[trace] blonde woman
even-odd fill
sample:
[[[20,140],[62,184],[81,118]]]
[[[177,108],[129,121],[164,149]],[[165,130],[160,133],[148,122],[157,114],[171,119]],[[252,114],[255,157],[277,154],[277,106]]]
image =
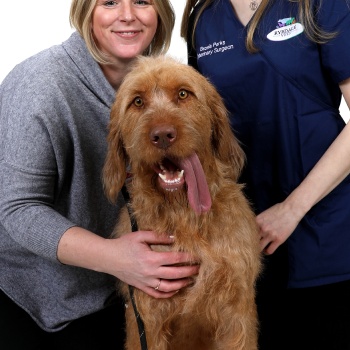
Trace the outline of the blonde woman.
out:
[[[350,2],[345,0],[188,0],[182,22],[182,34],[189,44],[189,62],[214,83],[224,99],[232,118],[232,126],[247,155],[247,164],[241,179],[246,185],[246,192],[255,207],[260,228],[261,248],[266,254],[265,270],[256,290],[260,321],[260,350],[339,350],[350,349],[350,253],[350,124],[346,125],[339,113],[339,107],[342,95],[350,107]]]
[[[186,253],[157,253],[150,250],[149,243],[171,244],[171,238],[167,237],[159,241],[152,232],[134,232],[119,239],[108,239],[115,224],[121,201],[115,206],[111,205],[104,196],[101,180],[101,173],[106,151],[106,139],[110,108],[119,85],[135,56],[165,53],[169,46],[174,22],[174,12],[168,0],[122,0],[114,1],[92,0],[72,0],[70,15],[71,24],[77,29],[67,41],[33,56],[17,66],[5,79],[0,88],[0,292],[0,349],[82,349],[123,348],[124,305],[114,291],[117,278],[157,298],[168,298],[189,283],[189,277],[197,273],[198,267],[168,267],[175,263],[187,262],[191,259]],[[161,279],[161,288],[155,288]]]

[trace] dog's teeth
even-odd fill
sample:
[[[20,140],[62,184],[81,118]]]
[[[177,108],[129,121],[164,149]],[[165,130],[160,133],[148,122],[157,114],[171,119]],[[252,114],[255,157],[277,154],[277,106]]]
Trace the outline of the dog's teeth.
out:
[[[183,176],[183,169],[179,174],[178,172],[178,177],[170,180],[171,179],[167,179],[166,175],[162,174],[163,173],[158,173],[159,176],[163,181],[164,182],[168,184],[173,184],[180,183],[181,180]]]
[[[163,171],[165,171],[165,169],[163,165],[161,163],[160,165],[160,169]]]
[[[167,182],[166,176],[163,174],[160,173],[158,174],[161,179],[165,182]]]

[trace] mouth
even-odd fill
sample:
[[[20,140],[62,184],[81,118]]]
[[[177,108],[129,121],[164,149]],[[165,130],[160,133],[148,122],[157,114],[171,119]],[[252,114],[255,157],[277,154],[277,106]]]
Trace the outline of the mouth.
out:
[[[187,190],[187,195],[188,201],[193,210],[199,215],[210,210],[211,206],[211,197],[205,175],[201,164],[197,155],[194,152],[190,157],[180,160],[176,160],[168,158],[164,158],[161,163],[160,163],[154,167],[154,171],[158,174],[158,182],[161,188],[166,191],[171,192],[182,190],[182,189]],[[185,189],[185,184],[187,185]]]
[[[182,189],[185,183],[184,176],[184,169],[179,169],[175,162],[170,159],[166,158],[153,169],[158,173],[158,179],[160,187],[166,191],[174,192]]]
[[[139,32],[133,31],[128,31],[126,32],[119,32],[120,34],[125,35],[133,35]]]
[[[125,38],[132,38],[139,34],[142,31],[138,30],[127,30],[125,31],[120,31],[114,32],[118,35]]]

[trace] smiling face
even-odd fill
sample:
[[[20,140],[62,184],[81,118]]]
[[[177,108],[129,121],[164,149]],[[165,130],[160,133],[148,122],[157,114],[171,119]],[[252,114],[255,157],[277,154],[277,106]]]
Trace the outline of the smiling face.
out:
[[[102,52],[116,60],[120,60],[131,59],[145,51],[150,44],[156,32],[158,23],[158,15],[153,4],[153,0],[120,0],[114,1],[98,0],[92,16],[92,28],[93,34],[96,44]]]

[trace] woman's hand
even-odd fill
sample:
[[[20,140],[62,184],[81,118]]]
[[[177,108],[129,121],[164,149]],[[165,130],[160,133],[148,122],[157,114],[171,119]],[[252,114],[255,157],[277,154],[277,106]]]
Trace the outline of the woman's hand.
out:
[[[157,298],[166,298],[173,295],[183,288],[193,283],[192,277],[198,273],[199,266],[189,254],[181,252],[158,252],[151,250],[150,245],[171,245],[173,242],[173,238],[165,235],[161,237],[150,231],[139,231],[126,234],[109,242],[113,247],[113,250],[119,254],[113,259],[117,260],[109,272],[127,284],[132,285],[150,295]],[[185,266],[173,266],[177,264],[182,264]]]
[[[262,251],[269,255],[274,253],[279,246],[285,242],[295,229],[302,217],[300,214],[293,212],[292,208],[285,202],[274,205],[257,216],[256,220],[260,229],[259,231],[260,237],[260,246]]]
[[[181,289],[193,283],[192,277],[198,274],[199,266],[196,262],[195,258],[184,252],[157,252],[151,250],[150,245],[169,245],[173,244],[173,238],[165,235],[161,237],[150,231],[144,231],[132,232],[115,239],[105,239],[79,227],[71,227],[62,237],[58,247],[58,258],[61,263],[87,268],[92,270],[111,274],[126,283],[135,287],[156,298],[168,298],[175,294]],[[180,263],[184,266],[173,266]]]

